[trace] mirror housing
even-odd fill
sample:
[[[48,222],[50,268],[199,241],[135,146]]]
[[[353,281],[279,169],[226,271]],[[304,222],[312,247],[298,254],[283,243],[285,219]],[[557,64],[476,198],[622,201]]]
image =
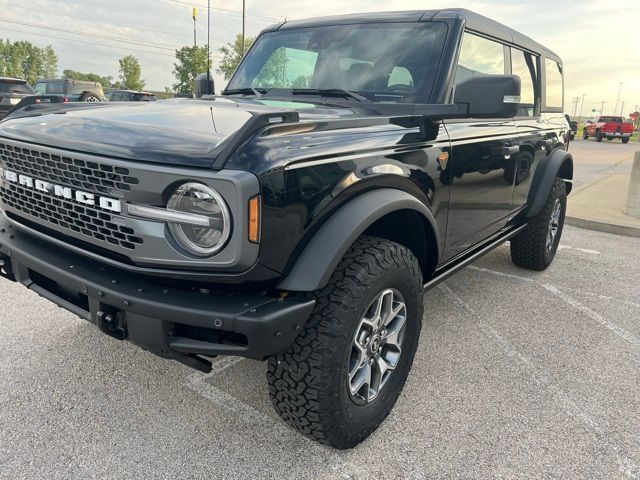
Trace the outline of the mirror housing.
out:
[[[473,77],[457,85],[454,92],[454,103],[467,105],[468,118],[512,118],[517,117],[521,91],[521,81],[518,75],[482,75]]]

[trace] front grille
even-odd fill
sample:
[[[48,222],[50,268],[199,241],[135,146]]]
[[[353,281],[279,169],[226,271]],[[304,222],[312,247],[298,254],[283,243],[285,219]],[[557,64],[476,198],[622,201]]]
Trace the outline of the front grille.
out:
[[[64,199],[41,192],[23,188],[22,186],[5,182],[4,187],[0,189],[0,198],[5,205],[34,217],[63,228],[71,232],[132,250],[139,244],[143,243],[142,239],[136,236],[134,230],[122,224],[121,217],[96,208],[72,203]]]
[[[114,191],[130,192],[132,185],[138,185],[139,179],[130,175],[129,169],[91,161],[86,161],[68,156],[51,154],[29,148],[23,148],[0,142],[0,159],[5,165],[7,169],[54,183],[89,191],[93,191],[114,196]]]

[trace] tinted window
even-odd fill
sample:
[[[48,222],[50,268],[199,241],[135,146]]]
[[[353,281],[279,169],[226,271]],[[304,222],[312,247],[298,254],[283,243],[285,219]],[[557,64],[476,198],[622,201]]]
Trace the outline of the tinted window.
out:
[[[40,82],[36,83],[35,89],[38,94],[65,94],[64,87],[64,81],[51,81],[49,82]]]
[[[511,48],[512,74],[517,75],[521,78],[521,103],[519,109],[519,116],[533,116],[535,111],[535,86],[537,82],[537,74],[536,70],[537,60],[534,56],[528,53]]]
[[[258,88],[308,88],[319,54],[313,51],[284,47],[280,47],[271,54],[259,72],[257,76],[253,79],[252,86]]]
[[[0,93],[34,94],[34,92],[28,84],[21,82],[10,82],[0,81]]]
[[[468,33],[465,33],[462,42],[455,79],[455,84],[460,83],[472,77],[481,75],[492,74],[505,74],[504,55],[504,48],[502,44]]]
[[[549,59],[545,59],[546,87],[546,97],[545,106],[553,108],[563,108],[563,81],[561,67],[554,61]]]
[[[431,80],[437,69],[447,28],[442,23],[373,23],[357,25],[337,25],[283,30],[262,34],[252,48],[229,84],[227,90],[246,88],[282,88],[345,89],[359,93],[372,101],[389,102],[425,102],[431,89]],[[389,83],[393,74],[395,82]]]
[[[623,119],[620,117],[606,116],[602,116],[604,117],[600,117],[599,121],[602,122],[619,123],[623,123]]]

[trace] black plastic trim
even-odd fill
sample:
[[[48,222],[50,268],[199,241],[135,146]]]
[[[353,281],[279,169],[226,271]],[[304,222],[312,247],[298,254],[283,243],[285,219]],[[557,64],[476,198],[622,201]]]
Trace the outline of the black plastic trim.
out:
[[[557,147],[544,162],[539,165],[535,172],[532,182],[527,203],[529,207],[527,210],[526,217],[532,217],[538,214],[547,200],[555,179],[566,161],[570,162],[570,173],[565,180],[572,180],[573,176],[573,156],[563,149]],[[568,188],[568,193],[572,190]]]
[[[326,221],[315,234],[296,261],[295,265],[287,276],[278,286],[281,290],[310,292],[325,286],[340,260],[356,239],[372,224],[387,214],[401,210],[415,210],[428,220],[439,242],[437,224],[430,210],[415,197],[404,191],[386,188],[364,193],[348,203]],[[438,259],[442,249],[438,243]]]

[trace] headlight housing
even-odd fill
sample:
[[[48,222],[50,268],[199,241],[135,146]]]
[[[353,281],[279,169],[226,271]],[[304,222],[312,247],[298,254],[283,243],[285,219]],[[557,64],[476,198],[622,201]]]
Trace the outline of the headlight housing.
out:
[[[218,192],[204,184],[194,182],[190,182],[181,185],[172,195],[167,204],[166,209],[200,216],[204,219],[208,219],[207,225],[199,225],[180,223],[168,223],[171,234],[181,247],[191,254],[202,257],[211,256],[223,248],[229,238],[231,230],[231,219],[228,208],[222,197]]]

